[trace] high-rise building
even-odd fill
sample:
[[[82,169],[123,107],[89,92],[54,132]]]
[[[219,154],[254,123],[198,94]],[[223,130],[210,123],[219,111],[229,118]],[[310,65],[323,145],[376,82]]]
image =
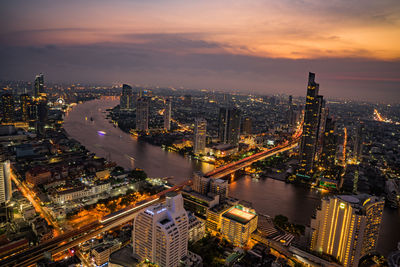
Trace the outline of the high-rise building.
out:
[[[235,108],[231,108],[221,107],[219,113],[219,130],[218,134],[219,140],[223,143],[228,143],[234,145],[238,145],[240,136],[240,131],[241,113],[239,109]]]
[[[209,192],[219,196],[220,198],[220,202],[224,202],[225,200],[228,196],[228,189],[229,185],[227,180],[219,179],[209,179],[211,180],[210,183]]]
[[[181,259],[186,256],[188,252],[187,248],[188,244],[188,231],[189,221],[187,213],[184,208],[182,195],[172,192],[166,193],[166,203],[152,206],[139,213],[134,222],[133,237],[133,253],[142,261],[146,259],[162,267],[173,267],[178,266]]]
[[[329,114],[329,110],[325,105],[325,101],[322,96],[318,96],[320,99],[320,112],[318,125],[318,133],[317,146],[316,157],[318,160],[322,152],[323,141],[323,137],[325,133],[326,120],[327,120]]]
[[[205,150],[206,142],[206,135],[207,121],[203,118],[197,118],[195,119],[194,138],[194,150],[193,150],[195,154],[204,154]]]
[[[133,108],[134,104],[134,97],[132,87],[126,84],[123,84],[122,87],[122,93],[120,97],[120,108],[123,110],[130,110]]]
[[[253,232],[257,229],[258,217],[253,209],[248,208],[241,205],[237,205],[222,214],[221,221],[221,232],[224,237],[231,242],[236,246],[246,246],[250,239]]]
[[[37,75],[36,76],[34,84],[34,95],[35,97],[39,97],[41,93],[44,93],[44,75],[41,73]]]
[[[6,161],[0,162],[0,205],[4,205],[10,201],[11,199],[12,193],[11,176],[10,161]]]
[[[13,122],[15,119],[15,112],[14,99],[12,94],[6,93],[2,95],[1,100],[2,108],[3,122]]]
[[[203,174],[199,172],[195,172],[193,175],[193,190],[201,194],[206,195],[208,194],[209,190],[209,188],[210,178],[204,177],[204,175]]]
[[[300,159],[299,174],[309,176],[313,169],[314,162],[316,154],[317,147],[319,134],[320,118],[321,114],[321,108],[323,104],[323,96],[318,95],[319,89],[319,84],[315,82],[315,73],[309,73],[307,92],[304,119],[303,132],[300,149]]]
[[[36,102],[35,104],[37,105],[37,120],[38,118],[39,122],[44,123],[47,121],[48,117],[48,108],[47,103],[48,105],[47,98],[48,97],[42,96]]]
[[[246,135],[251,135],[252,133],[252,118],[248,117],[247,117],[243,119],[243,134]]]
[[[34,100],[32,100],[30,105],[28,107],[29,120],[37,120],[38,118],[38,107],[36,99]]]
[[[147,97],[142,97],[137,100],[136,115],[136,129],[139,131],[146,131],[148,130],[149,112],[149,101]]]
[[[293,105],[291,105],[288,110],[287,113],[287,122],[290,127],[296,127],[300,119],[301,113],[297,106]]]
[[[292,95],[289,95],[288,100],[288,105],[291,106],[292,106],[293,102],[293,98]]]
[[[30,119],[30,115],[31,97],[27,94],[21,94],[20,97],[20,101],[21,117],[22,121],[27,121]]]
[[[170,131],[171,125],[171,101],[168,97],[165,101],[164,119],[164,128],[166,131]]]
[[[326,119],[322,141],[322,152],[320,158],[321,165],[328,171],[328,174],[332,172],[334,168],[335,164],[335,159],[337,147],[337,136],[335,133],[335,121],[331,118],[330,117]]]
[[[340,196],[333,196],[322,200],[321,208],[317,210],[315,219],[312,219],[311,223],[312,235],[310,248],[315,251],[328,254],[336,258],[344,266],[358,266],[359,259],[367,254],[375,251],[382,219],[384,204],[384,199],[375,196],[363,195],[342,195]]]
[[[194,191],[203,195],[207,195],[210,193],[214,195],[218,195],[219,197],[219,202],[221,203],[225,201],[228,196],[229,190],[228,192],[229,186],[228,181],[226,180],[218,179],[214,179],[206,177],[199,172],[195,172],[193,175],[193,185],[192,187]]]

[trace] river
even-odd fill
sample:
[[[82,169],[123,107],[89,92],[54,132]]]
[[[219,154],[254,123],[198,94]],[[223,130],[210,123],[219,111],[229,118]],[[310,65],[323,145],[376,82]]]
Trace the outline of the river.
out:
[[[212,165],[183,157],[177,153],[164,151],[159,147],[139,141],[115,127],[106,119],[106,109],[116,106],[120,101],[112,97],[83,103],[76,106],[65,116],[64,128],[71,137],[77,140],[89,150],[99,156],[108,158],[127,169],[136,167],[144,169],[149,177],[171,177],[172,183],[179,183],[189,178],[194,171],[198,170],[206,172],[212,169]],[[319,205],[321,196],[319,192],[311,189],[300,187],[270,178],[258,180],[245,176],[230,184],[229,192],[230,196],[245,200],[252,203],[257,212],[274,216],[281,213],[286,216],[293,222],[306,225],[310,223],[310,217],[315,213],[315,209]],[[394,210],[385,208],[378,246],[378,251],[385,255],[395,249],[400,238],[400,209]],[[101,135],[97,131],[104,131],[106,135]]]

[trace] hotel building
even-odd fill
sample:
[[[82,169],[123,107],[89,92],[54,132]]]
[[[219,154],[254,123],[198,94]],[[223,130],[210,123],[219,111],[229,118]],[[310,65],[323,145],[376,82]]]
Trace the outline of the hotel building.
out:
[[[252,232],[256,231],[258,218],[254,210],[245,207],[240,205],[236,205],[228,210],[222,215],[221,226],[221,232],[225,238],[236,246],[246,246],[250,238]]]
[[[365,195],[343,195],[322,199],[321,208],[317,210],[315,219],[312,219],[311,223],[312,235],[310,248],[315,251],[331,255],[336,258],[344,266],[357,266],[361,257],[367,254],[375,251],[377,243],[384,205],[384,199],[373,196]]]
[[[181,195],[174,192],[170,192],[166,194],[166,203],[152,206],[140,212],[134,222],[133,237],[133,252],[140,261],[147,260],[158,265],[163,267],[172,266],[178,266],[181,259],[188,255],[187,247],[188,241],[189,218],[183,206],[183,200]]]

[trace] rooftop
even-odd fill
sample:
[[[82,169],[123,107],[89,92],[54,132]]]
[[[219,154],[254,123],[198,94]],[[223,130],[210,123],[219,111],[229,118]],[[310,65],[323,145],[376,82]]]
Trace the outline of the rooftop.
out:
[[[242,224],[245,224],[252,220],[256,215],[254,214],[243,210],[235,207],[234,207],[222,215],[224,216],[223,217],[236,221]]]

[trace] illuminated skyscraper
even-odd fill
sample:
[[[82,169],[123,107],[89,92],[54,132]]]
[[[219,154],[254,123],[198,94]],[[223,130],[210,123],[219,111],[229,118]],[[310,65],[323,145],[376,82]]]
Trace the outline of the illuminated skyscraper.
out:
[[[44,93],[44,76],[41,72],[40,74],[36,76],[34,84],[34,95],[35,97],[39,97],[41,93]]]
[[[338,259],[343,266],[358,266],[359,259],[367,254],[375,251],[378,239],[379,231],[383,213],[384,203],[384,199],[373,196],[365,195],[342,195],[326,198],[322,200],[321,209],[317,210],[316,217],[311,222],[312,233],[311,246],[312,250],[328,254]]]
[[[323,102],[323,96],[318,95],[319,89],[319,84],[315,82],[315,73],[309,73],[307,92],[304,119],[303,132],[300,149],[300,161],[299,174],[309,176],[311,171],[312,171],[316,152],[319,133],[319,125],[321,113],[321,109]]]
[[[122,89],[122,93],[120,97],[120,108],[123,110],[129,110],[133,108],[134,101],[134,97],[132,87],[126,84],[123,84]]]
[[[4,205],[5,204],[9,201],[11,200],[12,193],[11,178],[10,161],[6,161],[0,162],[0,205]]]
[[[331,173],[334,168],[335,164],[335,159],[337,147],[337,137],[335,133],[335,121],[331,118],[327,118],[326,121],[322,138],[322,152],[320,157],[320,161],[323,167],[325,168]]]
[[[221,107],[219,114],[219,130],[218,134],[219,140],[223,143],[228,143],[234,145],[238,145],[240,136],[240,131],[241,113],[239,109],[235,108],[229,108]]]
[[[12,94],[6,93],[2,95],[1,100],[3,120],[3,122],[13,122],[15,119],[15,112],[14,99]]]
[[[22,121],[27,121],[30,119],[30,115],[31,97],[27,94],[22,94],[20,95],[20,99],[21,117]]]
[[[204,154],[205,150],[206,142],[206,135],[207,121],[203,118],[197,118],[195,119],[194,138],[194,153],[197,154]]]
[[[164,129],[168,131],[170,130],[171,126],[171,101],[168,97],[165,101],[164,119]]]
[[[149,101],[147,97],[142,97],[137,100],[136,117],[136,129],[139,131],[146,131],[148,130],[149,110]]]
[[[322,96],[319,96],[320,100],[320,112],[318,125],[318,134],[317,145],[316,158],[320,159],[321,153],[322,153],[323,141],[323,137],[325,133],[326,120],[327,120],[329,114],[329,110],[325,105],[325,101]]]
[[[182,195],[172,192],[166,193],[166,203],[152,206],[139,213],[134,222],[134,228],[132,232],[133,238],[133,253],[142,261],[146,259],[162,267],[173,267],[178,266],[181,259],[187,255],[188,237],[188,231],[189,221],[188,216],[183,206],[183,200]]]

